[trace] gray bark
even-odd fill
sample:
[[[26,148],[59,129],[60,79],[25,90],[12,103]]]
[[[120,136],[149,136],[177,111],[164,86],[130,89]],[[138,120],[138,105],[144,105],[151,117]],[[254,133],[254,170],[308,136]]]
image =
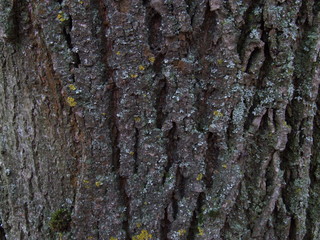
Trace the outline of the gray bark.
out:
[[[248,0],[244,1],[222,0],[175,1],[171,0],[91,0],[25,1],[5,0],[0,3],[0,150],[0,211],[2,239],[106,239],[110,240],[187,239],[229,240],[240,239],[284,239],[297,240],[320,239],[320,204],[319,200],[320,188],[320,124],[318,87],[320,79],[319,64],[320,34],[320,2],[315,0]]]

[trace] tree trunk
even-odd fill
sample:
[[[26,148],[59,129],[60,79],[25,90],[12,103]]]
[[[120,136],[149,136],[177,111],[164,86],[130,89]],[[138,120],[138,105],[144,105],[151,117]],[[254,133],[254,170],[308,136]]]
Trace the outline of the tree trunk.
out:
[[[0,4],[0,137],[0,195],[1,239],[14,240],[58,239],[141,240],[188,240],[283,239],[298,240],[320,239],[320,119],[318,89],[320,78],[319,58],[320,38],[320,2],[316,0],[197,0],[90,0],[23,1],[2,0]]]

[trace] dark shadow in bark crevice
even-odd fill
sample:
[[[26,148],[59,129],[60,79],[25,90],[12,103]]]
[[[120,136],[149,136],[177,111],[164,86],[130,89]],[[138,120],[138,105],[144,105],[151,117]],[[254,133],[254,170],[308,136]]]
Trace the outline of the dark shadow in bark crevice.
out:
[[[138,128],[135,128],[134,141],[134,151],[133,156],[135,164],[134,167],[134,172],[136,175],[137,171],[138,173],[139,165],[140,162],[138,157],[139,141],[139,132]]]
[[[177,148],[177,140],[178,142],[177,133],[177,127],[175,122],[173,122],[172,125],[172,127],[168,133],[167,140],[166,150],[167,158],[167,162],[164,170],[166,171],[162,180],[162,184],[164,184],[168,173],[174,162],[178,157]]]
[[[204,181],[207,189],[211,188],[213,183],[212,178],[213,175],[215,170],[217,170],[218,166],[218,162],[217,164],[219,153],[220,151],[218,146],[217,145],[217,141],[218,137],[214,135],[214,134],[210,132],[207,136],[207,148],[205,160],[206,169],[205,170]]]
[[[2,224],[2,220],[0,217],[0,240],[6,240],[6,234]]]
[[[131,240],[130,233],[129,223],[130,221],[130,198],[126,192],[127,180],[127,178],[119,176],[119,188],[121,199],[123,206],[125,206],[125,214],[124,212],[125,217],[123,221],[122,222],[122,227],[125,232],[126,236],[126,240]]]
[[[150,47],[151,50],[155,56],[164,50],[163,47],[164,38],[163,37],[161,27],[162,23],[162,19],[161,15],[157,12],[150,6],[147,3],[146,12],[146,17],[145,21],[146,25],[148,28],[148,43]]]
[[[183,175],[180,168],[177,169],[176,180],[176,185],[175,190],[174,199],[178,201],[182,199],[184,196],[185,195],[186,179]],[[178,211],[178,209],[174,209],[174,213],[175,211],[176,213],[174,217],[175,219]],[[176,205],[174,203],[173,206],[175,206]],[[177,207],[179,205],[177,204],[176,204]]]
[[[196,207],[193,212],[193,215],[191,220],[190,225],[188,232],[187,238],[185,239],[191,240],[195,239],[196,236],[199,232],[199,228],[200,230],[203,223],[202,209],[204,198],[205,200],[205,195],[204,193],[200,193],[197,198],[197,202]]]
[[[204,17],[204,21],[198,31],[195,31],[194,38],[197,43],[197,50],[199,54],[199,56],[207,56],[211,51],[213,47],[217,42],[216,36],[217,28],[217,16],[216,12],[212,11],[210,11],[209,3],[207,3],[206,11]]]
[[[155,104],[156,114],[156,127],[160,129],[161,129],[167,115],[164,111],[164,107],[166,106],[166,98],[168,89],[167,88],[167,82],[165,78],[163,78],[158,81],[158,85],[155,91],[156,100]],[[169,132],[169,136],[171,131],[171,129]]]
[[[289,230],[289,234],[288,239],[292,240],[296,240],[296,233],[297,231],[296,222],[294,218],[295,217],[291,217],[290,227]]]
[[[255,117],[253,113],[253,112],[257,105],[257,102],[253,100],[253,103],[249,109],[248,114],[246,118],[246,120],[244,124],[244,130],[245,132],[249,130]]]
[[[269,43],[268,36],[268,30],[266,29],[264,29],[264,25],[262,21],[262,35],[261,39],[264,43],[263,53],[265,58],[260,69],[258,78],[257,79],[255,85],[258,88],[256,89],[261,89],[266,86],[263,85],[265,85],[264,80],[268,74],[269,74],[272,67],[271,63],[273,62],[272,56],[271,56]]]
[[[112,149],[112,167],[115,172],[119,172],[118,171],[120,167],[120,157],[119,138],[119,132],[117,122],[117,114],[119,90],[115,88],[110,95],[110,103],[109,110],[110,108],[111,117],[109,123],[110,128],[112,134],[109,135],[111,135]]]
[[[162,35],[161,25],[162,23],[162,19],[161,15],[157,12],[150,6],[149,1],[145,1],[144,5],[146,8],[146,13],[145,24],[148,30],[148,44],[153,55],[149,56],[149,60],[152,64],[152,67],[156,75],[154,78],[155,81],[158,81],[157,86],[154,91],[154,95],[156,100],[154,106],[156,110],[157,114],[156,119],[156,124],[157,128],[161,129],[166,116],[166,115],[163,111],[163,109],[166,104],[167,85],[165,77],[162,74],[162,70],[163,60],[165,56],[165,49],[163,45],[164,39]]]
[[[191,19],[191,26],[192,24],[192,20],[194,16],[195,12],[195,10],[197,7],[197,2],[193,0],[185,0],[185,2],[187,6],[186,10],[189,15]]]
[[[171,223],[168,217],[168,206],[164,211],[164,218],[161,220],[161,224],[160,228],[161,226],[160,236],[160,240],[168,240],[168,237],[167,236],[170,230]]]
[[[245,53],[245,49],[244,47],[249,34],[252,29],[253,26],[258,24],[260,25],[262,21],[262,15],[256,15],[255,16],[254,11],[257,7],[261,6],[262,2],[264,2],[260,0],[258,1],[253,0],[255,1],[251,1],[251,5],[249,6],[244,14],[244,22],[240,29],[241,29],[241,33],[238,42],[237,47],[237,51],[241,61],[243,61],[244,53]]]
[[[251,73],[250,69],[256,64],[258,58],[261,54],[261,48],[257,47],[251,52],[251,53],[246,66],[245,72],[247,73]]]

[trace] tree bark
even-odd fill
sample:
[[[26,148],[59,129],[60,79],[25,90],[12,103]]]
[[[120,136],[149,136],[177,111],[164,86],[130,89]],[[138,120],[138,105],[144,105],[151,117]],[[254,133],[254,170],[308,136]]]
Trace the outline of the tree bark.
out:
[[[0,133],[0,197],[1,239],[66,239],[149,240],[206,239],[210,240],[259,239],[299,240],[320,239],[320,155],[320,121],[318,88],[320,79],[319,57],[320,41],[320,2],[315,0],[248,0],[244,1],[226,0],[136,0],[85,0],[27,1],[3,0],[0,4]]]

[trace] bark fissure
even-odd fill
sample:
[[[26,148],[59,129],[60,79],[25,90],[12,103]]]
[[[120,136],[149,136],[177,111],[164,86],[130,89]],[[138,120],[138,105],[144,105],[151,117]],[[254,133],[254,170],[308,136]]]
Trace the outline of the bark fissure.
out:
[[[119,138],[119,133],[117,121],[117,117],[118,99],[119,91],[115,86],[115,88],[110,91],[112,91],[110,95],[110,108],[109,106],[111,116],[110,119],[111,138],[112,144],[112,167],[115,172],[119,172],[118,171],[120,167],[120,157]]]
[[[168,240],[168,236],[167,236],[170,230],[171,223],[168,217],[168,207],[166,207],[164,211],[164,217],[161,221],[160,239],[161,240]]]
[[[262,16],[260,15],[255,15],[254,12],[258,7],[261,7],[261,1],[250,1],[250,5],[247,8],[244,14],[243,19],[243,23],[241,27],[240,26],[241,32],[238,40],[237,47],[237,51],[240,58],[243,62],[245,53],[246,47],[245,47],[247,43],[246,42],[250,33],[250,32],[255,26],[256,25],[260,25],[260,24],[262,20]]]
[[[123,227],[122,227],[125,232],[125,236],[126,240],[130,240],[131,238],[131,234],[129,226],[130,218],[130,198],[126,192],[127,184],[127,178],[119,176],[119,189],[121,198],[120,198],[123,203],[124,208],[125,207],[123,220],[122,223]]]
[[[2,226],[2,222],[0,218],[0,239],[2,240],[6,240],[6,236],[5,238],[6,234],[4,228]]]
[[[156,57],[160,52],[163,52],[163,38],[161,28],[162,23],[162,19],[161,15],[152,8],[151,6],[147,7],[146,22],[147,27],[148,25],[148,46],[149,44],[151,50]]]
[[[161,129],[167,115],[167,114],[164,113],[164,106],[166,105],[167,87],[166,79],[164,78],[165,79],[160,79],[158,82],[158,87],[156,88],[157,90],[155,93],[156,97],[157,96],[155,108],[157,113],[156,120],[156,124],[157,128]]]
[[[141,160],[138,155],[139,147],[139,129],[137,128],[135,128],[134,138],[133,142],[134,141],[133,151],[134,167],[134,173],[136,174],[138,172],[139,166],[141,162]]]
[[[202,235],[201,231],[203,231],[202,227],[203,221],[201,214],[202,214],[203,200],[204,202],[205,195],[204,193],[200,193],[197,197],[196,206],[193,212],[188,231],[187,239],[193,240],[197,239],[196,235],[198,234]]]
[[[205,179],[206,187],[208,189],[210,189],[212,187],[213,181],[212,177],[214,174],[215,170],[219,169],[218,168],[218,162],[217,162],[219,155],[219,149],[217,145],[217,137],[212,133],[208,133],[207,140],[207,148],[205,160],[205,165],[206,167],[204,179]]]
[[[166,155],[167,153],[167,162],[165,168],[165,173],[169,173],[169,171],[174,163],[178,161],[177,148],[177,126],[175,122],[172,123],[172,128],[169,130],[167,138]]]

